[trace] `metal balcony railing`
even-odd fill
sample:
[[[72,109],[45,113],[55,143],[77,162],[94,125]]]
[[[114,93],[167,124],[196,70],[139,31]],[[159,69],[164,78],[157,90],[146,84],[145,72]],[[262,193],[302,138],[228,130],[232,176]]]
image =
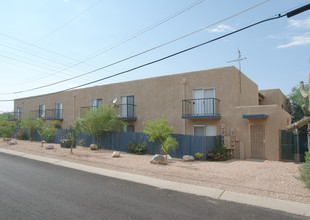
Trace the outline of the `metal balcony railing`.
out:
[[[136,113],[135,115],[136,110],[135,112],[136,105],[132,104],[120,104],[116,106],[120,107],[119,108],[119,113],[118,111],[119,117],[119,119],[128,120],[137,120]]]
[[[115,108],[114,108],[117,115],[117,118],[123,120],[137,120],[135,113],[135,111],[136,105],[132,104],[114,104]],[[98,107],[99,106],[88,106],[84,107],[81,107],[80,110],[80,116],[83,117],[87,112],[91,110],[96,111]]]
[[[31,116],[35,118],[41,118],[45,120],[63,120],[63,109],[46,109],[44,110],[34,110],[30,111]]]
[[[220,117],[220,100],[215,98],[201,98],[199,99],[190,99],[182,100],[182,118],[215,118],[219,119]]]

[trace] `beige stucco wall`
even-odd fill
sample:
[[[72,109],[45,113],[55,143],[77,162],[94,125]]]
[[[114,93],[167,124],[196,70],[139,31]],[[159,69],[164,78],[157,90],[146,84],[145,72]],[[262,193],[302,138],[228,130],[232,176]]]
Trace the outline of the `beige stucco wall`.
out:
[[[264,95],[264,98],[260,101],[260,105],[269,105],[274,104],[279,105],[279,106],[287,111],[289,111],[290,108],[290,104],[287,98],[282,92],[280,89],[271,89],[267,90],[259,90],[260,93]]]
[[[136,114],[137,120],[127,122],[133,124],[136,132],[142,132],[143,128],[142,123],[147,120],[152,120],[158,117],[164,116],[174,128],[174,133],[186,134],[193,135],[193,129],[194,125],[217,125],[217,135],[220,135],[220,127],[224,123],[227,136],[231,128],[235,128],[239,140],[236,144],[236,151],[240,150],[239,146],[241,142],[243,146],[241,154],[247,158],[251,157],[251,150],[249,132],[249,125],[252,123],[261,123],[266,125],[266,158],[272,160],[279,160],[279,142],[278,133],[280,128],[285,129],[286,123],[290,115],[281,109],[282,100],[278,101],[277,96],[273,92],[271,96],[276,100],[269,105],[266,101],[264,106],[258,106],[258,86],[241,72],[241,94],[240,91],[240,75],[239,70],[234,67],[226,67],[220,68],[166,76],[132,81],[128,82],[105,85],[75,90],[52,95],[47,95],[15,100],[14,105],[16,112],[18,107],[22,107],[23,116],[28,111],[38,109],[39,104],[45,104],[47,109],[53,109],[56,102],[63,102],[63,127],[65,127],[80,116],[80,107],[91,106],[92,99],[97,99],[101,98],[104,104],[112,105],[112,100],[117,97],[119,105],[121,96],[129,96],[133,95],[136,108]],[[182,119],[182,99],[193,99],[193,89],[206,89],[209,88],[216,88],[216,98],[220,100],[220,111],[221,119]],[[268,119],[242,119],[243,114],[268,114]],[[236,153],[239,158],[240,152]]]

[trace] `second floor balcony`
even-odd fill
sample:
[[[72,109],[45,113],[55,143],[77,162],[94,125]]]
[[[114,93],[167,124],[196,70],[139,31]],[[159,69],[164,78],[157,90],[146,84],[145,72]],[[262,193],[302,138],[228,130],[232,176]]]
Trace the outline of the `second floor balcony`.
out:
[[[198,99],[190,99],[182,100],[182,118],[187,119],[208,118],[215,119],[219,119],[221,118],[220,113],[220,100],[215,98],[202,98]]]
[[[40,118],[46,120],[63,120],[63,109],[46,109],[44,110],[34,110],[30,112],[31,116],[35,118]]]
[[[133,121],[137,120],[137,118],[135,112],[136,105],[132,104],[116,104],[114,108],[117,115],[117,118],[123,120]],[[99,106],[87,106],[85,107],[81,107],[80,110],[80,116],[83,117],[89,110],[96,111],[98,107]]]

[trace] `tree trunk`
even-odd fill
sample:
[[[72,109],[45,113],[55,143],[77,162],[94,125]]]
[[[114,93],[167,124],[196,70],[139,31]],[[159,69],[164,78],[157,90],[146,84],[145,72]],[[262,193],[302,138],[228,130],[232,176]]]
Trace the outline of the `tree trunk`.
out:
[[[159,139],[157,138],[156,144],[157,142],[157,147],[156,154],[158,154],[158,143]]]
[[[310,152],[310,123],[308,123],[308,130],[307,134],[308,138],[308,152]]]

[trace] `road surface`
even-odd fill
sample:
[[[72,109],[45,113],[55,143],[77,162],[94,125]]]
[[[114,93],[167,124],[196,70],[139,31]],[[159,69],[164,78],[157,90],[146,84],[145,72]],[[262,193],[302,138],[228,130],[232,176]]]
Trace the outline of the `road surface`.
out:
[[[307,219],[303,217],[282,212],[224,201],[172,191],[112,178],[80,171],[46,163],[15,156],[0,153],[0,219],[157,219],[260,219]]]

